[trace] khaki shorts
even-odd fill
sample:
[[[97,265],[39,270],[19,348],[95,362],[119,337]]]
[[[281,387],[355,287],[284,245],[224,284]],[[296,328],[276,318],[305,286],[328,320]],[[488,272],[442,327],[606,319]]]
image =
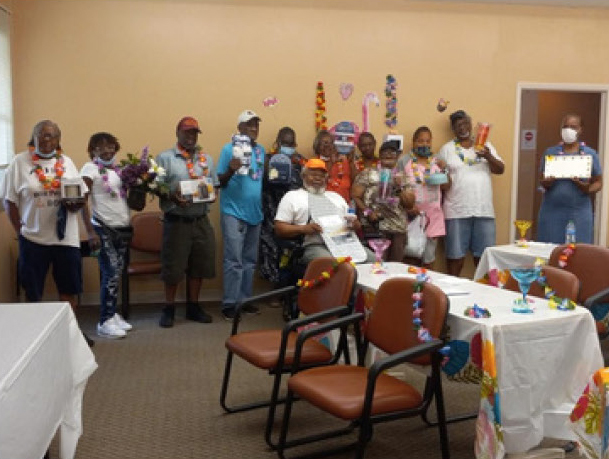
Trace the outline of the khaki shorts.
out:
[[[162,266],[161,277],[164,282],[173,285],[179,283],[185,275],[191,278],[215,278],[215,237],[213,228],[210,223],[207,215],[199,217],[178,217],[166,215],[164,219],[163,232],[163,242],[161,256]]]

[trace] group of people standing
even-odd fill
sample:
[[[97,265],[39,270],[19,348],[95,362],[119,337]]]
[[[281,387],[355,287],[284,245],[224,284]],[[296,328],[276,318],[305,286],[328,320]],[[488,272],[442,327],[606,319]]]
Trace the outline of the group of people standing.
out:
[[[356,144],[361,156],[357,159],[354,151],[339,153],[332,132],[320,130],[314,140],[311,159],[297,152],[296,131],[286,126],[279,131],[269,155],[257,141],[261,118],[251,110],[244,110],[237,118],[238,133],[222,149],[217,163],[198,146],[199,124],[193,117],[183,117],[176,126],[176,145],[158,155],[155,162],[164,170],[163,180],[168,192],[159,198],[163,214],[162,277],[165,287],[165,302],[158,325],[165,328],[174,326],[176,293],[180,281],[187,279],[186,319],[207,324],[213,319],[198,303],[203,280],[215,277],[216,237],[208,216],[210,202],[201,202],[181,193],[180,182],[205,177],[220,193],[223,271],[222,315],[232,321],[237,305],[251,295],[257,265],[262,276],[275,283],[281,283],[281,268],[285,263],[281,241],[300,237],[304,250],[303,261],[330,254],[320,235],[322,228],[311,216],[311,203],[322,198],[363,239],[379,235],[392,241],[386,258],[404,262],[409,222],[419,216],[424,217],[426,242],[419,263],[429,267],[434,262],[438,238],[444,236],[448,274],[459,276],[468,250],[477,262],[486,247],[496,243],[491,175],[504,173],[504,163],[490,142],[474,146],[471,117],[461,109],[449,115],[454,138],[433,155],[431,130],[424,125],[414,130],[411,148],[405,151],[398,141],[384,141],[376,154],[376,138],[369,132],[361,133]],[[60,147],[60,127],[46,119],[35,126],[26,152],[17,154],[7,171],[0,192],[8,217],[19,238],[19,278],[29,302],[42,299],[45,278],[50,265],[60,298],[74,305],[82,287],[78,212],[82,210],[90,248],[97,250],[101,274],[99,336],[121,338],[132,328],[116,311],[119,283],[129,245],[130,214],[115,157],[121,146],[113,134],[101,132],[90,137],[88,148],[90,159],[79,172]],[[591,155],[594,161],[591,180],[542,178],[541,183],[546,191],[540,214],[539,239],[560,242],[552,229],[567,219],[576,219],[583,240],[591,233],[591,196],[602,187],[597,153],[579,143],[581,120],[574,114],[563,119],[563,143],[545,153]],[[67,179],[82,180],[86,199],[62,199],[61,182]],[[258,314],[257,306],[247,304],[242,313]]]

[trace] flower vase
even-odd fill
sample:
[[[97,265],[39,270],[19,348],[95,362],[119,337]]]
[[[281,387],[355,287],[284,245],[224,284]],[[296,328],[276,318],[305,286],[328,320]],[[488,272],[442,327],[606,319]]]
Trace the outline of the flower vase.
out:
[[[130,188],[127,195],[127,203],[129,208],[136,211],[142,211],[146,204],[146,191],[139,188]]]

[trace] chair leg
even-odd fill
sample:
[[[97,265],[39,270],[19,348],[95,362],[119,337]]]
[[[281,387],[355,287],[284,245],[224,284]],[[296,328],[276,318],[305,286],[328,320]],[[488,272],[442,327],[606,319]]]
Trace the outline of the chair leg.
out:
[[[265,440],[267,444],[271,449],[277,449],[277,444],[272,442],[272,433],[275,417],[276,408],[278,403],[285,401],[283,400],[279,400],[279,394],[281,378],[281,372],[277,371],[274,377],[274,381],[269,407],[265,432]]]
[[[289,423],[292,408],[293,400],[293,392],[288,389],[284,410],[283,421],[281,427],[279,439],[277,445],[277,452],[280,459],[285,459],[284,450],[286,445],[287,431]]]
[[[221,390],[220,401],[221,406],[225,411],[230,413],[233,412],[226,404],[226,398],[232,365],[233,353],[228,350],[225,366]]]
[[[432,372],[433,383],[435,390],[436,407],[441,448],[442,455],[442,459],[450,459],[449,443],[446,422],[442,386],[440,370],[440,357],[438,353],[432,358],[435,360]]]

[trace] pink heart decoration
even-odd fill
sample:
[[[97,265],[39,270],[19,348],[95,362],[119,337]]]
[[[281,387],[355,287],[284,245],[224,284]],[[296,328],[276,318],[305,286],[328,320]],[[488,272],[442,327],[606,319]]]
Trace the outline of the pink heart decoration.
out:
[[[341,83],[340,86],[339,91],[343,100],[346,100],[352,95],[354,88],[353,84],[349,83]]]

